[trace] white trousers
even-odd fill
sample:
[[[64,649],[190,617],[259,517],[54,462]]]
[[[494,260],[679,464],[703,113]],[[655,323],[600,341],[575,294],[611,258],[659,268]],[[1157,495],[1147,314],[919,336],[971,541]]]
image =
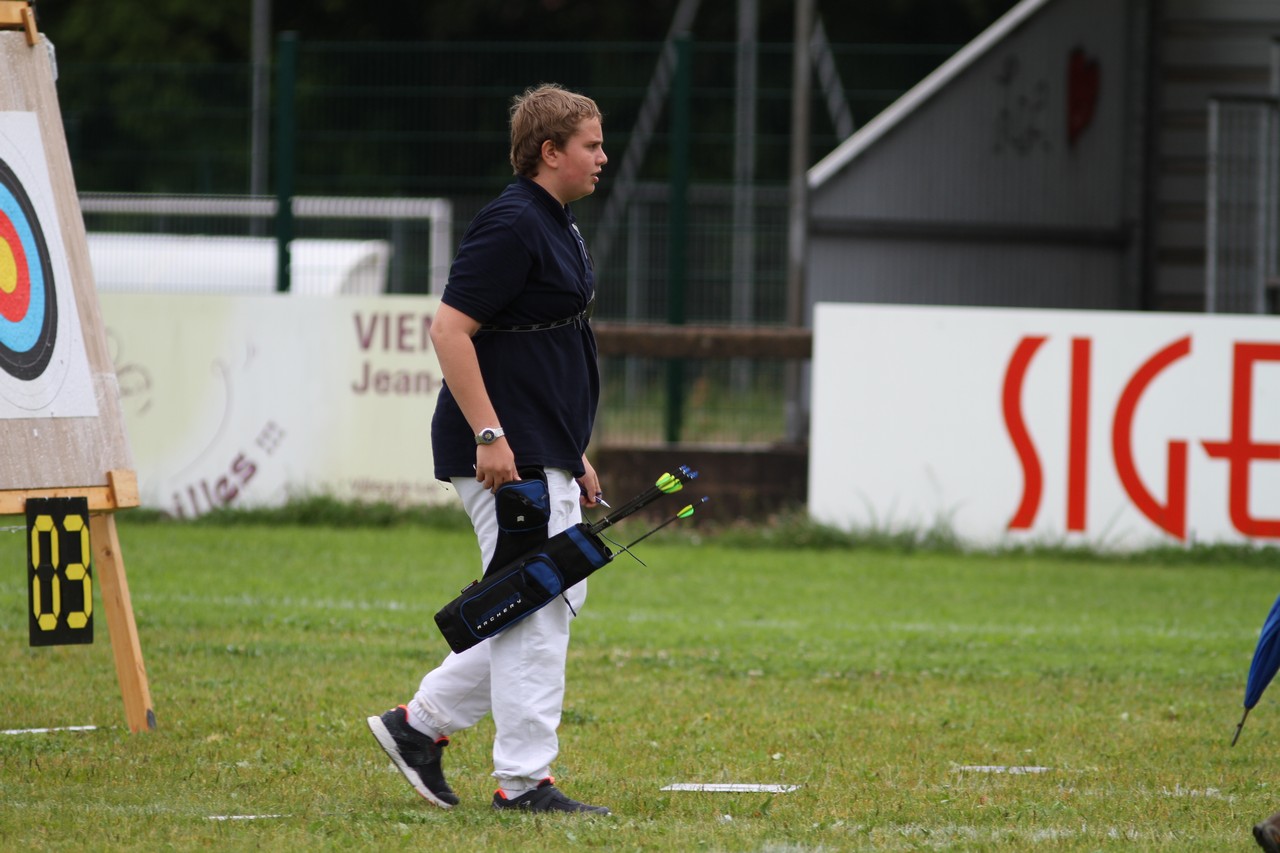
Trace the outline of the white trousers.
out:
[[[444,735],[468,728],[492,711],[496,730],[493,752],[494,774],[503,790],[511,794],[532,788],[551,774],[551,764],[558,753],[558,728],[562,712],[571,611],[562,596],[499,634],[459,654],[451,652],[438,667],[425,676],[408,708],[412,715]],[[453,478],[453,483],[475,528],[484,568],[496,549],[498,533],[494,496],[473,478]],[[560,469],[546,470],[550,502],[549,536],[581,522],[580,490],[570,472]],[[586,598],[586,580],[566,591],[574,612],[579,611]]]

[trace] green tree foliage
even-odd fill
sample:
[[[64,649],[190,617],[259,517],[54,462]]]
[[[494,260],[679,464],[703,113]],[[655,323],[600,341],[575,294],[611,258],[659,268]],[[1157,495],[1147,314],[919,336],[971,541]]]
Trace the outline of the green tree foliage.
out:
[[[299,123],[298,192],[413,196],[471,190],[482,194],[507,177],[502,117],[506,101],[518,86],[554,79],[606,101],[614,152],[619,155],[679,0],[615,3],[581,0],[393,0],[372,3],[349,0],[265,0],[271,5],[271,41],[281,32],[296,32],[303,47],[298,70]],[[58,48],[60,101],[79,188],[100,191],[233,193],[248,192],[253,0],[39,0],[39,26]],[[1013,0],[882,0],[876,3],[817,0],[817,8],[832,44],[963,44],[1013,4]],[[702,0],[694,24],[696,109],[696,180],[726,181],[731,163],[727,128],[732,127],[733,53],[738,13],[737,0]],[[759,0],[761,82],[759,179],[776,181],[785,167],[789,117],[787,104],[794,8],[793,0]],[[882,61],[851,72],[864,91],[902,91],[940,61],[941,53]],[[821,111],[815,113],[815,151],[829,148],[834,139]],[[886,103],[881,99],[853,104],[856,121],[863,122]],[[661,179],[664,149],[658,145],[647,162],[650,178]],[[600,43],[615,46],[608,53],[583,49]]]
[[[294,30],[306,40],[367,41],[651,41],[665,37],[677,5],[676,0],[650,0],[644,3],[612,3],[589,0],[397,0],[371,3],[352,0],[272,0],[272,31]],[[115,63],[180,62],[242,62],[249,57],[253,0],[197,2],[190,0],[114,0],[107,2],[40,0],[37,8],[40,25],[69,61]],[[962,43],[1015,4],[1012,0],[881,0],[875,3],[853,3],[846,0],[819,0],[816,7],[833,42]],[[732,41],[737,31],[737,3],[732,0],[702,0],[692,34],[698,40]],[[763,41],[790,41],[793,24],[793,0],[759,0],[760,32]]]
[[[79,63],[127,64],[164,62],[199,63],[237,62],[248,57],[250,40],[250,0],[195,2],[191,0],[115,0],[111,2],[75,2],[71,0],[43,0],[35,5],[40,29],[57,47],[60,60]]]

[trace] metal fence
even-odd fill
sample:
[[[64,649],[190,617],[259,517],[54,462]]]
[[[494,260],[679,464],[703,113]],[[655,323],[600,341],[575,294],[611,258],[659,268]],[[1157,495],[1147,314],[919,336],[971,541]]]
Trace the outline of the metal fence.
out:
[[[1206,311],[1230,313],[1277,313],[1278,276],[1277,253],[1278,202],[1280,187],[1280,100],[1270,97],[1218,97],[1210,100],[1208,154],[1206,260]]]
[[[779,325],[786,318],[787,170],[790,159],[791,44],[759,44],[750,164],[743,174],[736,108],[736,44],[689,44],[687,135],[665,102],[647,139],[633,139],[634,130],[653,89],[662,43],[312,43],[283,40],[278,46],[273,76],[271,145],[252,138],[253,70],[245,66],[59,64],[59,96],[78,188],[84,193],[242,197],[250,191],[251,174],[269,174],[269,191],[295,198],[441,199],[452,208],[450,245],[455,245],[472,216],[510,180],[506,118],[511,97],[532,84],[551,80],[591,95],[603,107],[609,165],[596,196],[574,206],[589,246],[609,247],[598,263],[600,319]],[[954,46],[832,45],[814,97],[810,163],[832,149],[853,122],[867,121],[954,51]],[[680,374],[684,439],[763,443],[782,438],[783,362],[691,362]],[[440,264],[420,248],[431,236],[431,222],[350,217],[299,217],[291,235],[296,240],[347,240],[349,250],[387,251],[388,292],[430,292]],[[622,358],[606,363],[606,406],[600,424],[607,440],[663,440],[653,401],[671,388],[671,374],[659,359]],[[171,212],[133,213],[86,206],[88,231],[236,237],[259,247],[276,233],[274,223],[260,215],[180,217]],[[627,158],[631,181],[614,229],[605,236],[599,226]],[[672,223],[672,170],[687,157],[687,214]],[[680,276],[671,275],[675,245],[685,259]],[[255,163],[254,152],[274,151],[270,164]]]
[[[282,40],[276,58],[271,146],[252,146],[253,73],[248,65],[80,65],[63,57],[59,65],[59,96],[78,188],[83,192],[243,196],[252,192],[253,150],[276,152],[265,167],[273,194],[286,172],[299,196],[446,198],[454,205],[455,240],[476,210],[508,181],[506,116],[511,97],[530,84],[552,80],[593,95],[605,112],[606,148],[612,159],[596,197],[575,208],[589,242],[609,197],[663,52],[661,43],[314,43]],[[730,193],[719,191],[744,179],[733,166],[739,138],[735,121],[735,43],[700,43],[690,45],[689,137],[673,140],[669,108],[661,110],[655,131],[634,165],[638,189],[624,220],[645,230],[653,250],[640,252],[629,227],[621,237],[638,263],[649,263],[664,240],[661,186],[668,181],[676,145],[688,146],[693,206],[690,269],[730,270],[731,222],[749,222],[763,284],[747,281],[747,300],[709,298],[690,312],[717,322],[779,322],[783,312],[768,283],[781,241],[790,140],[791,45],[759,44],[752,166],[746,179],[758,193],[754,217],[735,221]],[[828,57],[838,92],[814,92],[811,162],[839,142],[831,101],[840,101],[854,121],[866,121],[954,51],[952,46],[833,45]],[[611,250],[603,272],[630,283],[650,269],[633,270]],[[623,317],[628,306],[621,302],[604,308]],[[281,109],[291,104],[292,121],[282,121]]]

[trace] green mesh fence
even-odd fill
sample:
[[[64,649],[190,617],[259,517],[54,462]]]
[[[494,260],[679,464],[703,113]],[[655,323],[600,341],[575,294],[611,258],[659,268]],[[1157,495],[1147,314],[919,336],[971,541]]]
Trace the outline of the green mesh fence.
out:
[[[271,193],[282,168],[292,169],[295,196],[442,199],[452,204],[452,245],[476,211],[509,181],[506,117],[511,97],[530,85],[551,80],[593,96],[605,113],[605,148],[611,160],[596,196],[574,205],[590,248],[609,250],[597,259],[599,319],[663,322],[671,313],[668,256],[675,237],[682,238],[687,259],[683,315],[689,323],[780,324],[785,318],[787,198],[791,103],[791,45],[759,44],[755,159],[749,218],[734,195],[736,45],[697,43],[691,48],[688,212],[682,234],[671,233],[669,179],[673,145],[669,108],[661,109],[613,230],[603,235],[599,228],[663,50],[655,43],[299,43],[292,77],[295,127],[284,158],[264,164]],[[78,187],[83,192],[243,196],[250,191],[252,74],[249,65],[87,65],[59,59],[59,96]],[[782,434],[782,363],[690,363],[683,372],[683,434],[734,443],[778,440]],[[853,123],[864,124],[954,51],[950,46],[833,45],[831,55]],[[606,405],[600,423],[605,440],[662,439],[663,363],[621,358],[606,365]],[[297,238],[374,240],[391,247],[387,292],[427,292],[432,260],[421,253],[425,225],[299,219]],[[221,233],[269,239],[274,230],[258,216],[203,224],[179,217],[132,218],[95,214],[86,218],[90,231],[123,229],[161,234]],[[823,90],[814,85],[810,163],[839,144]],[[281,129],[273,120],[268,151],[276,151]],[[279,106],[280,91],[271,91],[270,106]]]

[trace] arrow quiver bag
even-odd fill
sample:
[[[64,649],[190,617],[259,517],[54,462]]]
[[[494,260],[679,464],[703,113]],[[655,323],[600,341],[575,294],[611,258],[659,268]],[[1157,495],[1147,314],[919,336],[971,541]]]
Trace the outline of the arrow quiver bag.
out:
[[[545,540],[542,547],[496,571],[488,571],[483,579],[471,585],[435,615],[435,621],[453,651],[461,652],[496,634],[534,612],[611,560],[613,555],[587,523],[580,523]]]
[[[502,485],[494,498],[499,527],[498,545],[482,579],[472,583],[433,617],[453,652],[462,652],[523,619],[612,560],[614,556],[599,535],[601,531],[665,495],[679,491],[684,483],[698,474],[682,466],[679,476],[665,474],[650,488],[594,524],[580,523],[547,539],[550,512],[545,473],[539,469],[521,469],[521,480]]]

